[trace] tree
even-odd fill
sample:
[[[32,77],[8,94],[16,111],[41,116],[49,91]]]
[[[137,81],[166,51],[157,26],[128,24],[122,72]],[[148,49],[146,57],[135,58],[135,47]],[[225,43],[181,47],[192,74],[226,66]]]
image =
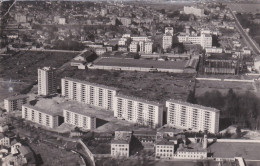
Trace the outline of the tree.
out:
[[[197,104],[197,100],[195,96],[195,91],[191,91],[190,89],[189,94],[187,98],[187,102],[194,104]]]
[[[237,113],[238,109],[238,99],[236,95],[233,90],[234,89],[229,89],[229,90],[225,98],[226,98],[225,101],[225,105],[224,110],[228,117],[230,118],[231,116],[235,117]]]

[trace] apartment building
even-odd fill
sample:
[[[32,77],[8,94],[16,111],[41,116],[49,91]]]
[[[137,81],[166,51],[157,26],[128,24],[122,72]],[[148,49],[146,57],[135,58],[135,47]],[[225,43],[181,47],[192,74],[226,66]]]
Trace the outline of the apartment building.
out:
[[[198,147],[192,148],[186,148],[182,146],[184,145],[180,144],[178,149],[177,150],[175,155],[175,159],[206,159],[207,157],[207,149],[199,148]]]
[[[11,112],[16,110],[20,110],[22,109],[22,105],[27,103],[28,101],[29,96],[23,95],[16,95],[18,96],[14,96],[4,99],[4,108],[5,108],[7,112]]]
[[[137,53],[138,51],[138,45],[139,43],[135,41],[133,41],[129,46],[129,51],[132,52]]]
[[[114,117],[115,117],[143,125],[153,127],[153,128],[157,127],[162,126],[163,114],[163,106],[158,103],[145,100],[140,98],[132,97],[120,94],[117,94],[115,98],[114,107]]]
[[[31,121],[35,123],[39,124],[46,127],[54,128],[59,126],[59,115],[56,113],[49,110],[40,109],[40,108],[27,104],[26,104],[22,106],[22,118],[26,120]]]
[[[138,41],[136,42],[144,41],[142,42],[148,41],[148,37],[146,36],[132,36],[131,39],[133,41]]]
[[[153,44],[153,42],[145,42],[144,45],[144,53],[147,54],[152,54]]]
[[[64,123],[70,124],[75,126],[83,128],[88,130],[92,130],[96,128],[96,118],[88,113],[85,112],[78,108],[72,107],[73,108],[65,109],[63,111]]]
[[[42,69],[38,69],[38,95],[43,95],[45,96],[56,93],[57,89],[56,84],[56,72],[54,68],[48,67],[43,67]]]
[[[69,99],[80,102],[80,103],[84,103],[96,106],[104,109],[113,111],[113,104],[115,100],[115,97],[117,89],[115,88],[102,85],[79,80],[71,78],[62,78],[61,81],[62,96],[63,96]]]
[[[196,44],[201,45],[203,49],[207,47],[212,47],[212,36],[208,34],[203,34],[199,35],[193,34],[191,35],[186,33],[182,33],[177,36],[178,40],[180,43],[187,42],[191,42],[192,44]]]
[[[184,102],[171,99],[167,101],[166,100],[167,114],[167,123],[169,126],[178,127],[186,129],[190,129],[190,128],[195,131],[202,131],[206,130],[209,132],[214,133],[218,133],[219,129],[219,117],[220,111],[216,109],[208,107],[205,107],[200,105],[192,104],[185,102]]]
[[[184,13],[187,14],[192,14],[196,16],[200,16],[198,17],[204,16],[204,9],[202,9],[194,7],[190,6],[192,7],[188,6],[184,6]]]
[[[170,142],[166,140],[162,140],[162,141],[157,142],[155,146],[155,157],[158,158],[165,158],[170,159],[174,157],[174,142]]]
[[[163,46],[162,46],[164,50],[169,49],[167,48],[172,48],[172,41],[173,39],[171,35],[164,35],[163,37],[163,41],[162,42]]]
[[[10,145],[10,138],[5,136],[3,133],[0,133],[0,145],[9,147]]]

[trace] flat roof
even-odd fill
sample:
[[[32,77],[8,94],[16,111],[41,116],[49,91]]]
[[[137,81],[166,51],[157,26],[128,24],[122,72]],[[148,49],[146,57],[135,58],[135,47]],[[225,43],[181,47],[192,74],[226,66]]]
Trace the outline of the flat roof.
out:
[[[6,100],[14,100],[26,98],[29,98],[29,96],[25,95],[15,95],[17,96],[12,96],[5,99]]]
[[[30,108],[43,113],[54,116],[58,116],[59,114],[59,112],[55,111],[54,113],[53,110],[38,108],[40,107],[33,106],[29,104],[24,104],[23,106]]]
[[[137,59],[115,58],[101,58],[94,62],[94,65],[105,66],[110,66],[129,67],[133,67],[148,68],[152,68],[173,69],[184,69],[187,62],[187,60],[183,61],[175,61],[177,62],[171,61],[159,61],[153,60]]]
[[[95,116],[89,113],[84,111],[85,110],[81,109],[83,108],[75,105],[71,106],[67,107],[69,108],[62,109],[65,110],[75,113],[87,116],[93,118],[91,117],[95,117]]]
[[[170,100],[165,101],[167,102],[176,103],[177,104],[184,105],[190,107],[201,109],[214,112],[220,112],[220,110],[210,107],[206,107],[201,105],[188,103],[188,102],[179,101],[179,100],[170,99]]]
[[[174,146],[174,142],[170,142],[164,139],[163,140],[156,143],[156,145],[169,145]]]
[[[100,84],[93,83],[83,80],[76,79],[68,77],[63,77],[65,78],[61,78],[69,81],[71,81],[76,82],[89,85],[94,86],[95,86],[111,90],[117,91],[118,89],[114,87],[102,85]]]
[[[116,97],[118,97],[131,100],[141,102],[147,104],[153,105],[156,106],[160,106],[158,107],[162,106],[159,102],[149,101],[142,98],[131,96],[129,96],[121,94],[117,94]]]

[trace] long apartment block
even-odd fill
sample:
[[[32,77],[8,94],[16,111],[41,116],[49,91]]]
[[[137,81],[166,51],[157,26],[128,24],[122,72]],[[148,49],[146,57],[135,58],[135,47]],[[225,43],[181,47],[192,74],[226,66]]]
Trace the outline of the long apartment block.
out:
[[[220,111],[214,108],[201,106],[202,105],[191,104],[189,103],[171,99],[167,101],[166,100],[167,114],[167,124],[170,126],[176,127],[180,127],[186,129],[191,129],[195,131],[202,131],[206,130],[209,132],[213,133],[217,133],[219,130],[219,121]]]
[[[163,114],[163,106],[156,102],[149,101],[139,98],[128,96],[126,96],[121,94],[117,94],[116,96],[116,100],[114,108],[114,116],[118,118],[122,119],[143,125],[153,127],[153,128],[157,127],[162,126]]]
[[[106,86],[92,83],[75,79],[69,78],[63,78],[61,82],[62,88],[62,95],[69,99],[88,104],[103,108],[103,109],[110,110],[114,112],[114,116],[129,121],[140,124],[153,127],[162,126],[163,112],[163,106],[158,103],[149,101],[143,99],[117,94],[118,89],[111,87]]]
[[[70,124],[75,126],[84,128],[85,129],[92,130],[96,128],[96,118],[93,116],[85,112],[78,109],[72,108],[68,109],[64,109],[63,112],[64,119],[64,123]]]
[[[62,96],[63,96],[69,99],[80,102],[80,103],[84,103],[96,106],[104,109],[113,111],[113,104],[114,102],[117,89],[115,88],[102,85],[79,80],[71,78],[62,78],[61,81],[62,92]]]
[[[51,111],[45,110],[46,109],[41,109],[37,107],[27,104],[23,105],[22,106],[22,118],[26,120],[32,121],[33,122],[47,127],[54,128],[59,126],[59,116],[58,114]]]

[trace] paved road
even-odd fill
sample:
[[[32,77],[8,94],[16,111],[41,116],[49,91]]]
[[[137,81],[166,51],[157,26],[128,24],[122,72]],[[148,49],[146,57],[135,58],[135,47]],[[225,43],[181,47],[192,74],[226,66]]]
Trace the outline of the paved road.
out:
[[[239,22],[236,16],[230,8],[229,9],[235,20],[236,25],[240,33],[245,40],[247,44],[249,47],[250,48],[251,48],[254,54],[259,55],[260,55],[260,49],[258,47],[249,35],[245,32],[243,28]]]

